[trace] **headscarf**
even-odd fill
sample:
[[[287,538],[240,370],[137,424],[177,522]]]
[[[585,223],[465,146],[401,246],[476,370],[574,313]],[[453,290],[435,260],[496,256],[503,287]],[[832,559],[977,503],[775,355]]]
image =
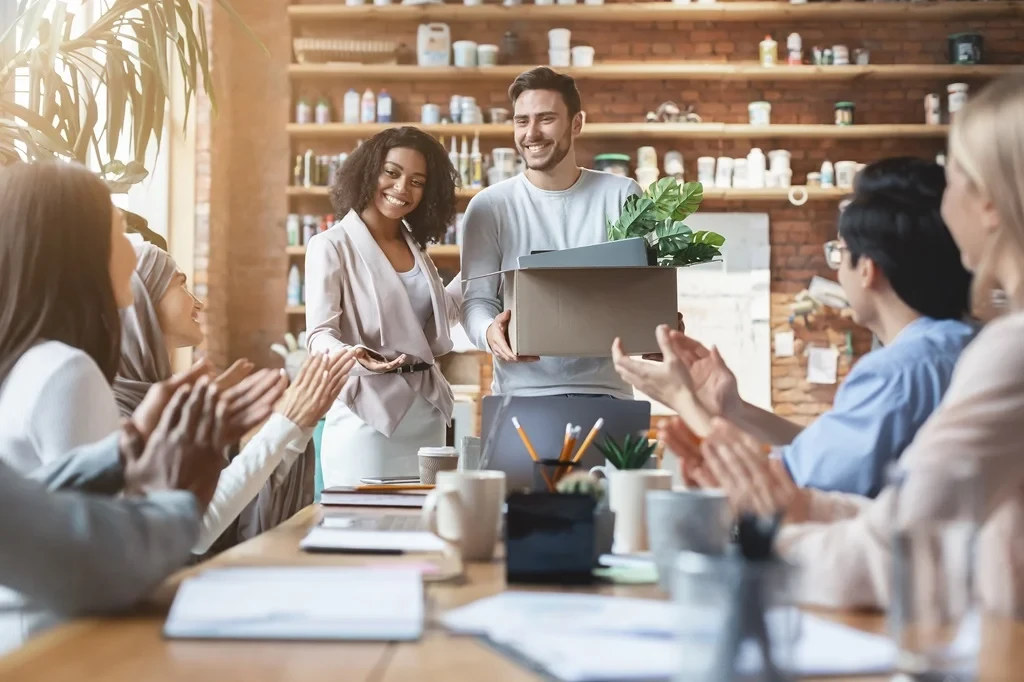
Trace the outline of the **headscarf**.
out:
[[[168,253],[152,244],[145,243],[135,247],[137,262],[131,281],[134,300],[131,306],[121,311],[122,333],[120,365],[112,388],[122,417],[130,416],[138,406],[151,386],[171,376],[170,359],[163,332],[159,323],[157,307],[168,288],[178,268]]]
[[[172,372],[164,335],[159,322],[157,307],[168,288],[178,268],[167,252],[148,242],[136,247],[137,265],[131,281],[134,297],[132,306],[121,311],[122,329],[121,361],[113,389],[122,416],[131,416],[151,386],[170,377]],[[282,463],[257,495],[223,533],[204,556],[208,557],[273,528],[314,502],[315,450],[311,439],[304,453],[288,468]],[[239,453],[237,445],[231,448],[229,460]]]

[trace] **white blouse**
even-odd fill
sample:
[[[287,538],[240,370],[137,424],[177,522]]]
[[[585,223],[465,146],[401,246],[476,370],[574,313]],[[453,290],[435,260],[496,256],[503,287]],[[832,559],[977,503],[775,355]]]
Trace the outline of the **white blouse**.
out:
[[[29,473],[43,464],[62,459],[75,448],[101,440],[119,428],[120,416],[111,388],[97,365],[85,352],[60,342],[49,341],[38,344],[23,354],[0,387],[0,459],[21,473]],[[283,477],[305,449],[314,430],[300,427],[282,415],[274,413],[221,474],[213,497],[202,520],[202,529],[193,553],[204,553],[257,494],[272,475]]]

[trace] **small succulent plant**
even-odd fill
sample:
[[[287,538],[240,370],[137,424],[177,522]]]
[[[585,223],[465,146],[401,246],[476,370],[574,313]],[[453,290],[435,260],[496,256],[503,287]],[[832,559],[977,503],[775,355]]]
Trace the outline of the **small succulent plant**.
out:
[[[589,495],[600,503],[605,495],[605,489],[599,482],[597,478],[588,473],[582,472],[568,474],[559,481],[556,488],[557,492],[561,494],[576,494]]]
[[[657,447],[657,441],[649,441],[645,434],[639,435],[627,434],[620,444],[612,438],[606,437],[603,443],[595,444],[598,449],[617,470],[633,470],[643,468]]]

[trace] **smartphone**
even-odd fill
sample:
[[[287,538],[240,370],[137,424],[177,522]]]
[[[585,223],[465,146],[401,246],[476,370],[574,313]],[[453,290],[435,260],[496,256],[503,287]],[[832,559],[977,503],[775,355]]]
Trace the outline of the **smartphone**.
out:
[[[392,477],[375,477],[361,478],[360,481],[362,484],[373,485],[383,485],[416,484],[420,483],[419,477],[399,476],[394,476]]]

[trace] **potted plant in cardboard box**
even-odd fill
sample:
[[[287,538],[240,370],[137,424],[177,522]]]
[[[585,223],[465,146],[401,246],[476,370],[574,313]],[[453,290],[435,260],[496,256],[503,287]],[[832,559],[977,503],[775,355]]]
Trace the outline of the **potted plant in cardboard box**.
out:
[[[703,198],[703,186],[700,182],[679,183],[674,177],[668,176],[654,183],[642,194],[630,196],[624,203],[621,214],[615,222],[609,220],[607,226],[607,238],[611,241],[640,237],[646,240],[650,265],[677,267],[709,262],[721,257],[721,248],[726,240],[722,235],[708,231],[692,231],[683,221],[698,210]]]

